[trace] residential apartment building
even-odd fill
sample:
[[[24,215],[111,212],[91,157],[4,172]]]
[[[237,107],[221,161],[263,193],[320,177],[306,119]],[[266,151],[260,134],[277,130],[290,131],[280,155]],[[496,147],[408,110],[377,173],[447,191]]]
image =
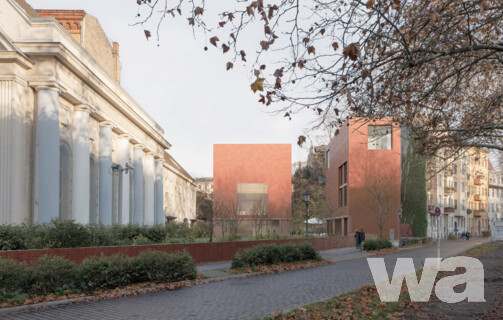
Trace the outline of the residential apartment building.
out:
[[[428,161],[427,170],[427,182],[428,218],[427,235],[436,238],[440,235],[443,239],[450,234],[459,234],[468,230],[467,201],[467,192],[468,188],[467,173],[467,167],[468,163],[467,158],[452,159],[445,161],[438,157]],[[441,216],[436,218],[435,211],[437,207],[441,209]]]
[[[488,152],[473,147],[456,158],[442,159],[442,155],[428,161],[427,181],[428,209],[428,225],[427,234],[435,238],[439,236],[444,238],[451,234],[460,234],[467,231],[474,235],[479,235],[488,230],[488,201],[489,187],[488,183],[489,169]],[[435,215],[435,207],[440,208],[442,214],[439,219]]]
[[[495,170],[490,161],[489,163],[489,192],[488,203],[489,207],[488,214],[491,236],[491,241],[503,241],[503,172]]]
[[[489,230],[488,205],[489,183],[489,165],[488,152],[478,149],[473,148],[468,150],[466,158],[468,159],[467,170],[467,178],[468,188],[467,192],[468,214],[468,231],[473,235],[482,235],[482,233]]]
[[[233,208],[225,218],[229,222],[240,222],[238,233],[247,236],[262,233],[276,233],[290,235],[291,197],[292,184],[291,161],[291,144],[214,144],[213,149],[213,173],[214,189],[213,193],[214,219],[219,220],[219,207]],[[222,231],[222,226],[217,224],[215,233],[217,234]]]
[[[490,161],[489,163],[489,185],[488,208],[488,215],[489,221],[495,220],[495,219],[499,220],[503,219],[503,172],[495,170]]]
[[[213,178],[211,177],[203,177],[201,178],[196,178],[197,190],[199,192],[203,194],[204,194],[207,199],[212,199],[213,197]]]
[[[82,10],[35,10],[23,0],[0,0],[0,147],[0,223],[15,224],[26,221],[43,223],[55,218],[71,219],[84,224],[129,224],[151,225],[164,222],[169,205],[164,202],[164,189],[172,187],[164,184],[164,172],[170,172],[172,164],[165,163],[164,151],[172,146],[164,137],[164,131],[129,95],[120,85],[119,45],[115,42],[111,43],[96,18]]]
[[[363,228],[367,235],[381,236],[393,240],[398,239],[398,210],[400,206],[401,154],[401,128],[390,119],[374,120],[369,122],[362,119],[350,119],[348,123],[342,126],[338,135],[334,137],[326,147],[326,198],[328,214],[327,223],[327,232],[348,235],[353,233],[355,229]]]

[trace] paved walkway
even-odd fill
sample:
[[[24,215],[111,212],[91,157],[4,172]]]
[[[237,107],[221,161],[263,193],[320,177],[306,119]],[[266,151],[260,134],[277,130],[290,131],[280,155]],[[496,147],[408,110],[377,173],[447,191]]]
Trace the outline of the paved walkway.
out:
[[[228,319],[251,319],[272,313],[290,310],[317,301],[328,299],[339,294],[357,289],[362,286],[373,282],[366,260],[362,257],[351,260],[341,261],[335,264],[308,269],[243,279],[237,279],[185,288],[178,290],[153,293],[136,296],[54,307],[30,311],[22,311],[6,315],[2,313],[1,318],[6,320],[15,319],[45,319],[49,320],[66,319]],[[384,257],[388,270],[392,270],[397,257],[412,257],[419,268],[426,257],[436,257],[436,246],[419,248],[401,251]],[[486,240],[478,239],[467,241],[442,241],[442,257],[455,255]],[[334,257],[341,256],[342,251],[332,253]]]

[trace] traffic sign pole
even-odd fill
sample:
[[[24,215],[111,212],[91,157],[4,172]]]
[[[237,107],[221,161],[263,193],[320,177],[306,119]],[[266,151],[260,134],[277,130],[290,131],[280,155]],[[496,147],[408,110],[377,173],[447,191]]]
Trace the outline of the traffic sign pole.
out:
[[[440,221],[441,211],[439,207],[436,207],[435,210],[435,214],[437,218],[437,263],[438,269],[440,266],[440,258],[441,260],[440,251]]]

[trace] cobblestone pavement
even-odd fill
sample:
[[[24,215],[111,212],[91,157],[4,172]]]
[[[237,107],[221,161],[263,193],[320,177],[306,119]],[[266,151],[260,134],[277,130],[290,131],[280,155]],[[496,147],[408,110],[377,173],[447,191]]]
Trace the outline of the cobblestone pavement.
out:
[[[153,293],[121,298],[46,308],[38,310],[24,311],[0,315],[3,320],[20,319],[45,319],[49,320],[66,319],[221,319],[251,319],[272,313],[289,310],[313,302],[327,299],[339,294],[356,289],[366,284],[373,283],[369,268],[364,258],[342,261],[335,264],[295,271],[242,279],[237,279],[185,288],[179,290]],[[384,257],[389,272],[393,268],[397,257],[413,257],[418,267],[426,257],[436,257],[436,245],[422,248],[401,251]],[[447,257],[456,254],[486,240],[475,239],[468,241],[442,241],[442,256]]]

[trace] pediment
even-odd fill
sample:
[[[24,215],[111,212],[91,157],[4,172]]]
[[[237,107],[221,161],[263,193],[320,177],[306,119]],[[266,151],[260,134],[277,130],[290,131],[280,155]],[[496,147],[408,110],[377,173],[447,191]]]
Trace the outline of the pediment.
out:
[[[1,29],[0,30],[0,50],[5,51],[14,51],[21,52],[17,48],[9,39]]]

